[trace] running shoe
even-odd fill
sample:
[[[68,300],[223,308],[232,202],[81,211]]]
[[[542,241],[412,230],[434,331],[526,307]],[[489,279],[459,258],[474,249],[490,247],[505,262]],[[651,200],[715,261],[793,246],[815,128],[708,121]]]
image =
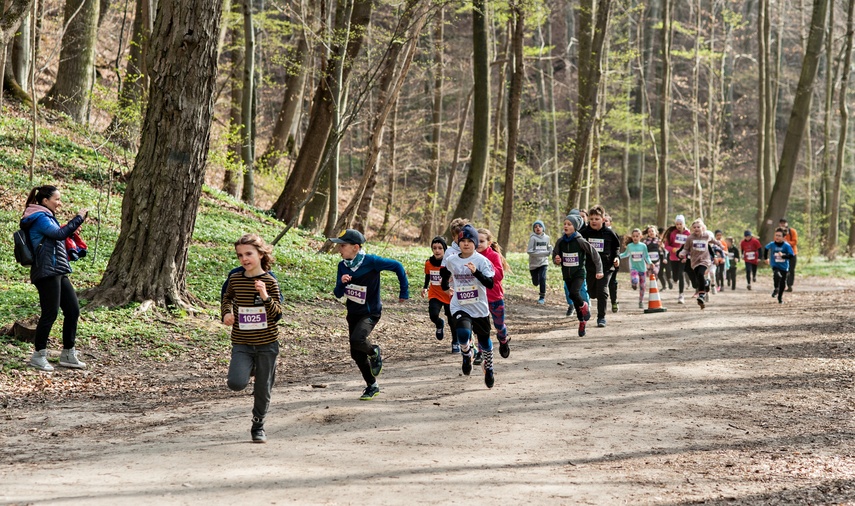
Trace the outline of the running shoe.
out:
[[[643,302],[641,301],[639,301],[638,306],[639,309],[643,309],[644,307]]]
[[[444,336],[444,321],[443,323],[440,327],[436,329],[436,333],[435,335],[436,339],[440,341],[443,340]]]
[[[373,385],[366,387],[359,399],[363,401],[371,400],[379,394],[380,392],[379,386]]]
[[[613,302],[611,306],[612,312],[615,313],[619,312],[619,306],[618,302]]]
[[[588,323],[584,320],[580,320],[582,321],[579,321],[578,332],[578,336],[583,338],[586,334],[586,323]]]
[[[705,294],[701,293],[700,293],[697,298],[697,302],[700,308],[703,309],[705,308]]]
[[[375,355],[373,356],[369,356],[369,361],[372,374],[375,378],[381,374],[383,365],[382,364],[382,359],[380,347],[378,345],[374,345]]]
[[[494,385],[495,378],[494,377],[494,372],[493,368],[485,368],[485,384],[488,388],[492,388]]]
[[[542,297],[538,299],[537,303],[540,305],[544,305],[545,303],[545,299]]]
[[[454,354],[458,354],[460,353],[460,349],[459,344],[455,343],[454,342],[451,346],[451,353]]]
[[[751,284],[748,284],[747,286],[747,290],[752,290],[752,288]]]
[[[677,303],[680,304],[684,304],[684,298],[683,294],[681,294],[678,296]]]
[[[467,376],[470,375],[472,368],[472,357],[473,353],[471,347],[468,352],[462,354],[462,370],[463,374]]]
[[[267,437],[265,431],[263,427],[259,427],[257,428],[252,428],[251,433],[252,443],[267,443]]]
[[[569,305],[566,314],[567,317],[569,317],[573,316],[574,312],[574,307],[573,305]]]
[[[591,315],[590,310],[589,304],[586,302],[584,302],[579,311],[580,315],[582,318],[582,320],[586,321],[590,320]]]
[[[606,327],[606,322],[605,318],[600,318],[598,319],[597,320],[597,326],[601,328]]]
[[[510,353],[509,341],[510,343],[511,338],[509,337],[503,342],[500,341],[499,350],[500,356],[503,358],[508,358]]]
[[[482,354],[480,350],[476,350],[475,353],[473,361],[473,365],[481,365],[483,362],[483,358]]]

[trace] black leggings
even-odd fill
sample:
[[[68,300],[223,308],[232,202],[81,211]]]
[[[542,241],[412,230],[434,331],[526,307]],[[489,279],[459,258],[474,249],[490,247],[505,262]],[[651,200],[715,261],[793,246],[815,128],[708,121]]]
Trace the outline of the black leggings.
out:
[[[539,292],[540,298],[544,298],[546,293],[547,273],[548,266],[544,265],[530,270],[531,275],[532,285],[539,286]]]
[[[581,289],[586,279],[579,277],[577,278],[572,278],[569,280],[565,280],[565,285],[569,296],[572,301],[580,322],[583,318],[580,311],[585,302],[581,295]]]
[[[614,273],[611,271],[605,271],[602,279],[596,279],[596,272],[592,268],[587,274],[587,288],[589,295],[592,299],[596,297],[597,303],[597,320],[605,318],[607,302],[609,298],[609,291],[608,287],[611,277]]]
[[[756,278],[757,264],[754,264],[746,262],[745,264],[746,276],[748,285],[752,284],[752,278]]]
[[[349,330],[349,336],[351,356],[358,367],[367,386],[374,385],[375,378],[371,371],[369,357],[375,355],[375,351],[374,347],[368,339],[368,336],[379,320],[381,316],[380,314],[368,315],[369,314],[355,315],[348,314],[347,319]]]
[[[62,335],[64,349],[70,349],[75,346],[78,321],[80,313],[77,295],[66,274],[41,279],[33,283],[38,291],[41,310],[41,315],[36,329],[35,342],[35,350],[40,351],[46,349],[52,327],[58,315],[58,311],[61,307],[64,317]]]
[[[704,293],[709,292],[710,288],[710,283],[708,279],[706,279],[706,273],[708,269],[705,265],[698,265],[691,270],[693,278],[693,283],[699,292]]]
[[[684,270],[685,264],[679,260],[673,261],[670,261],[671,268],[671,272],[672,280],[678,284],[679,293],[682,294],[684,291],[685,284],[684,275]]]
[[[430,319],[435,325],[437,329],[443,328],[444,323],[440,317],[440,313],[443,309],[446,317],[446,321],[451,325],[453,321],[451,315],[449,304],[445,304],[440,300],[432,297],[429,301],[429,315]]]

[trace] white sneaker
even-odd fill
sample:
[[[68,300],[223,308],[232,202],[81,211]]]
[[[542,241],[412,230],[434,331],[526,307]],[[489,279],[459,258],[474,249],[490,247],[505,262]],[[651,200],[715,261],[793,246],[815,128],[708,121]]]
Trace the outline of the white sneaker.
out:
[[[59,365],[63,367],[82,369],[86,367],[86,364],[78,359],[77,355],[78,353],[74,347],[70,349],[63,349],[60,356],[60,360]]]
[[[45,349],[39,351],[35,351],[31,357],[29,365],[37,369],[48,372],[53,371],[54,367],[48,362],[47,357],[47,350]]]
[[[684,295],[682,294],[680,294],[677,301],[678,304],[684,304]]]

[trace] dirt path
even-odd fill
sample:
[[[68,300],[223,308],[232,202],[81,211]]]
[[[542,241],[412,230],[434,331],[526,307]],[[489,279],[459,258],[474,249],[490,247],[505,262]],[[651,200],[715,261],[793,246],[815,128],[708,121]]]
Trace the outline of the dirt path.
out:
[[[855,283],[804,279],[781,307],[771,299],[767,279],[752,293],[743,289],[715,296],[704,313],[693,303],[678,307],[674,291],[662,292],[668,313],[642,316],[630,291],[621,291],[622,312],[608,315],[608,328],[592,328],[584,339],[576,337],[575,321],[563,318],[565,305],[538,306],[524,300],[509,300],[509,324],[513,337],[510,359],[496,358],[496,386],[487,391],[479,368],[469,377],[460,376],[459,356],[449,355],[446,344],[426,339],[393,347],[380,380],[382,394],[372,402],[357,402],[361,387],[355,367],[343,365],[344,374],[320,374],[277,384],[267,424],[268,445],[248,444],[250,395],[219,393],[194,400],[192,390],[165,406],[109,398],[3,409],[0,466],[0,502],[15,504],[524,504],[855,504],[855,397],[853,389],[855,323],[850,312]],[[401,325],[414,307],[391,311],[386,326]]]

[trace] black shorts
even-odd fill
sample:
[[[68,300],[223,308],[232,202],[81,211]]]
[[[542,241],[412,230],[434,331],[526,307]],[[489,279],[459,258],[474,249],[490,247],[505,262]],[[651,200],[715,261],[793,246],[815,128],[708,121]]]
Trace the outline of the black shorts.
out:
[[[458,311],[453,316],[456,329],[464,328],[470,330],[475,333],[475,335],[481,338],[488,338],[491,330],[491,325],[489,316],[481,317],[473,317],[463,311]]]

